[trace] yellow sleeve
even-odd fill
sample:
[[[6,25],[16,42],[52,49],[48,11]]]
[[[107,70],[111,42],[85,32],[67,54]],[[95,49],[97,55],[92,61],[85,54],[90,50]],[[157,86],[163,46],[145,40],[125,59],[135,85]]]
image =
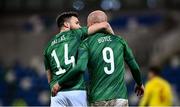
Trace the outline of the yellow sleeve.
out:
[[[143,96],[140,101],[139,106],[147,106],[149,101],[147,100],[149,100],[152,88],[150,83],[147,83],[145,87],[145,91]]]
[[[170,86],[167,85],[166,88],[166,94],[165,92],[166,97],[166,101],[168,106],[172,106],[173,102],[173,94]]]

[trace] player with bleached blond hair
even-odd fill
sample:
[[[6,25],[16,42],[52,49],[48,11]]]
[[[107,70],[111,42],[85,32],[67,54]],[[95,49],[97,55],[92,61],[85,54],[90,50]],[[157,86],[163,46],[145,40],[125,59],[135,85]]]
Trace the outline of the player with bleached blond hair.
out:
[[[89,99],[89,103],[93,106],[123,106],[128,106],[127,93],[126,85],[125,82],[124,78],[125,70],[125,66],[124,61],[127,63],[136,82],[137,83],[135,91],[136,91],[137,95],[142,96],[144,92],[144,88],[141,80],[140,71],[139,67],[136,61],[130,48],[127,43],[122,37],[117,35],[109,34],[103,31],[99,31],[89,37],[81,43],[78,53],[78,61],[76,67],[72,70],[74,70],[69,77],[72,77],[74,73],[84,72],[87,67],[90,75],[89,94],[88,92]],[[90,26],[106,21],[107,21],[107,17],[105,13],[102,11],[98,10],[89,14],[87,21],[89,27]]]

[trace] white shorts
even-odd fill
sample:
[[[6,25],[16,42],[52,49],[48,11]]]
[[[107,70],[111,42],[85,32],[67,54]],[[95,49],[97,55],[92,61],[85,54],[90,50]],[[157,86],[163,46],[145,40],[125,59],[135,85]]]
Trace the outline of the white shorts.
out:
[[[74,90],[72,91],[66,91],[58,92],[56,96],[52,97],[51,98],[51,102],[50,106],[53,107],[61,107],[72,106],[87,107],[87,98],[86,91],[82,90]]]

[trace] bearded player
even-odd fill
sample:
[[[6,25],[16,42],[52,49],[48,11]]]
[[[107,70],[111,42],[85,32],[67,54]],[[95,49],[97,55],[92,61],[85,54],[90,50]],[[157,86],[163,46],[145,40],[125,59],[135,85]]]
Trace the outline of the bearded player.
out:
[[[144,92],[144,87],[142,84],[139,67],[135,59],[131,50],[125,40],[121,37],[116,35],[108,34],[104,32],[99,32],[83,41],[79,49],[79,56],[77,64],[74,70],[75,71],[68,76],[70,77],[74,76],[71,74],[73,74],[85,71],[86,67],[87,66],[88,66],[88,70],[90,74],[90,80],[89,97],[89,101],[92,106],[128,106],[127,94],[127,90],[124,79],[125,67],[124,60],[130,68],[131,72],[136,83],[137,84],[135,90],[138,96],[142,96]],[[88,26],[91,26],[95,24],[100,23],[104,21],[107,21],[107,17],[105,13],[101,11],[93,11],[88,17]],[[60,79],[65,81],[67,79]]]
[[[81,41],[87,37],[87,35],[94,33],[100,30],[105,30],[110,33],[113,33],[108,23],[106,22],[99,23],[88,27],[81,27],[79,23],[78,16],[78,14],[74,12],[65,12],[63,13],[57,17],[57,24],[59,28],[60,32],[56,35],[48,42],[47,46],[44,51],[44,57],[45,67],[47,72],[48,82],[50,85],[51,90],[52,94],[51,101],[51,106],[55,107],[68,106],[87,106],[86,95],[83,76],[81,73],[76,75],[77,76],[70,78],[65,84],[64,82],[60,92],[60,87],[58,83],[58,82],[63,76],[65,74],[68,72],[70,73],[70,70],[75,66],[77,51]]]

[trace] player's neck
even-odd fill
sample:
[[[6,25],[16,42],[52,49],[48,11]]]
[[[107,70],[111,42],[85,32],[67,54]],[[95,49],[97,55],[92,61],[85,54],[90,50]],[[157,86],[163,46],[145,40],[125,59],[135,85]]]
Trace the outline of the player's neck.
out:
[[[62,32],[69,31],[71,29],[63,27],[60,29],[60,34]]]

